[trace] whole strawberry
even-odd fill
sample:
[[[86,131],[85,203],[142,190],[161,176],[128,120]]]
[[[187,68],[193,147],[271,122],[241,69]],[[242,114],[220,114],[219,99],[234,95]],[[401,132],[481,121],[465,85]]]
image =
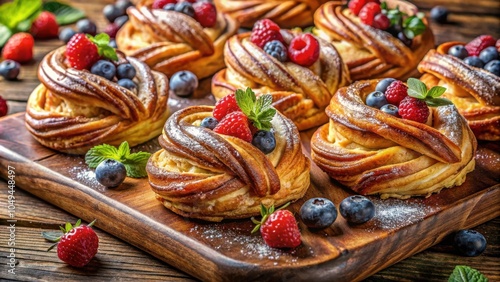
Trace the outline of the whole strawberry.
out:
[[[0,117],[7,115],[8,111],[8,106],[6,100],[2,99],[4,98],[0,96]]]
[[[239,111],[235,111],[226,115],[217,125],[213,130],[215,132],[226,135],[237,137],[245,141],[250,142],[252,141],[252,133],[249,126],[249,122],[247,116],[243,112]]]
[[[99,60],[99,56],[97,46],[91,41],[83,33],[79,33],[74,35],[67,44],[65,55],[68,62],[70,66],[76,69],[80,70],[85,69],[89,69],[93,64]]]
[[[296,219],[292,213],[288,210],[282,209],[289,205],[288,204],[275,211],[274,206],[272,206],[268,209],[263,205],[261,203],[261,212],[262,218],[260,222],[252,218],[252,220],[256,225],[252,232],[253,233],[260,229],[261,235],[267,245],[274,248],[293,248],[298,247],[301,243],[301,236]]]
[[[40,39],[45,39],[54,38],[58,37],[58,33],[59,27],[58,23],[57,23],[55,15],[47,11],[42,11],[32,24],[30,32],[35,38]]]
[[[86,226],[80,225],[81,220],[78,220],[73,227],[70,223],[66,223],[65,227],[60,229],[65,233],[61,237],[55,238],[47,233],[41,233],[47,240],[59,242],[50,247],[49,250],[57,245],[57,253],[59,258],[63,261],[72,266],[78,267],[82,267],[88,264],[98,251],[99,239],[96,233],[91,227],[95,222],[95,220]]]
[[[17,33],[10,37],[4,46],[2,51],[2,55],[5,60],[11,60],[15,61],[19,63],[26,63],[32,60],[33,56],[34,39],[31,34],[23,32]]]

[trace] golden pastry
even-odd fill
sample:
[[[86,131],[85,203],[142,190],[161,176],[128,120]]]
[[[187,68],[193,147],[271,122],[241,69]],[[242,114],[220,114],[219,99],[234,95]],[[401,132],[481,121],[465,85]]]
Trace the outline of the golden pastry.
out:
[[[313,161],[333,178],[357,193],[365,195],[379,195],[383,198],[391,197],[404,198],[415,196],[428,196],[441,190],[462,184],[465,180],[466,174],[475,168],[474,158],[477,142],[465,119],[461,116],[453,105],[449,105],[430,108],[430,114],[426,123],[417,122],[388,114],[365,104],[365,100],[369,93],[374,91],[378,80],[357,81],[350,86],[341,88],[332,99],[326,111],[330,119],[329,123],[319,128],[314,134],[311,140],[311,155]]]
[[[215,0],[214,2],[220,12],[226,13],[238,20],[241,24],[242,27],[251,28],[257,20],[269,18],[278,24],[281,28],[307,27],[313,25],[313,15],[315,10],[322,4],[329,0],[307,0],[295,1],[279,0],[275,1],[255,0]]]
[[[484,69],[468,65],[458,58],[447,54],[448,50],[455,45],[466,45],[462,42],[448,42],[440,45],[437,49],[430,50],[418,66],[418,70],[423,73],[422,80],[429,86],[439,85],[448,88],[443,96],[451,100],[456,106],[458,110],[467,120],[470,127],[478,139],[483,140],[496,141],[500,140],[500,77]]]
[[[426,17],[421,20],[426,27],[423,33],[413,38],[409,47],[396,37],[389,33],[390,29],[385,31],[363,23],[346,5],[347,1],[331,1],[319,7],[314,16],[315,34],[333,43],[348,66],[352,80],[391,77],[401,79],[409,78],[416,70],[416,66],[428,50],[434,47],[434,38]],[[417,7],[408,2],[399,0],[388,0],[384,1],[390,10],[398,7],[403,12],[410,16],[416,15],[418,11]]]
[[[143,61],[153,69],[164,73],[169,77],[176,72],[183,70],[191,71],[200,79],[212,76],[216,72],[224,67],[223,54],[224,44],[228,38],[236,33],[238,29],[238,23],[230,17],[218,12],[215,26],[205,28],[193,18],[183,13],[152,8],[152,0],[142,0],[134,7],[130,7],[127,11],[130,19],[119,31],[116,37],[117,47],[128,55],[135,57]]]

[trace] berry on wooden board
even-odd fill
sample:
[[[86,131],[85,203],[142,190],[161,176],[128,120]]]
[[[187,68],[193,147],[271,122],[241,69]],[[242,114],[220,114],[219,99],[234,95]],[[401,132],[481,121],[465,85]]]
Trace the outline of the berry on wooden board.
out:
[[[175,95],[182,97],[186,97],[194,93],[194,92],[198,87],[198,79],[195,74],[189,71],[183,70],[185,71],[180,71],[173,74],[170,79],[169,84],[170,89],[172,90]]]
[[[5,60],[12,60],[17,62],[21,64],[29,62],[33,59],[33,55],[34,39],[32,35],[24,32],[20,32],[15,34],[8,39],[2,50],[2,55]]]
[[[296,220],[293,214],[288,210],[283,209],[289,204],[285,205],[276,211],[273,205],[269,209],[261,204],[261,213],[262,219],[259,221],[252,217],[252,222],[256,225],[252,232],[253,233],[259,230],[264,241],[269,246],[275,248],[293,248],[298,247],[301,243],[301,234]]]
[[[333,202],[325,198],[318,197],[316,198],[312,198],[306,201],[301,207],[299,212],[301,220],[307,227],[312,228],[319,228],[317,229],[325,228],[329,226],[336,220],[337,216],[337,210]]]
[[[0,63],[0,75],[6,79],[12,81],[12,80],[16,80],[20,72],[21,67],[19,63],[15,61],[11,60],[5,60],[1,62]]]
[[[339,208],[340,213],[349,223],[360,224],[367,222],[375,216],[375,207],[373,203],[367,198],[363,196],[359,195],[354,195],[346,198],[340,203]]]
[[[486,248],[487,244],[485,237],[480,233],[474,230],[460,230],[455,234],[454,238],[454,242],[455,246],[459,252],[465,256],[471,257],[478,256],[483,253]]]

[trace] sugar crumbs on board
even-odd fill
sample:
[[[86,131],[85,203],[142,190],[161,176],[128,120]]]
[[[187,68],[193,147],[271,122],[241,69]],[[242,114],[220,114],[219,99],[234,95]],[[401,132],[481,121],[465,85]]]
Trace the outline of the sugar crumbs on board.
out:
[[[425,199],[417,198],[403,200],[391,198],[392,199],[377,199],[373,200],[376,207],[376,214],[373,219],[374,223],[374,228],[387,229],[391,229],[392,230],[401,228],[422,221],[427,216],[436,212],[439,208],[430,206],[425,203]]]
[[[102,185],[100,185],[96,179],[94,170],[93,170],[89,168],[88,167],[83,160],[77,163],[71,168],[69,170],[70,177],[85,185],[98,190],[102,189]]]

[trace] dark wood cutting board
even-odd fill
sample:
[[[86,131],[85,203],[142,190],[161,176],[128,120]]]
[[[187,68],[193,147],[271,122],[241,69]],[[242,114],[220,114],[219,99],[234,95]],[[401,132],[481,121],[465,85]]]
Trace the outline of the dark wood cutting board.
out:
[[[36,142],[26,130],[24,124],[24,112],[0,119],[0,175],[7,179],[8,167],[15,172],[16,188],[21,188],[89,222],[97,218],[96,226],[116,236],[174,266],[194,276],[207,281],[289,280],[294,281],[357,281],[437,243],[447,235],[457,230],[473,227],[500,215],[500,143],[481,143],[476,156],[477,166],[462,186],[444,190],[430,197],[405,200],[371,198],[377,209],[375,218],[362,225],[349,225],[340,215],[331,227],[323,230],[310,230],[299,221],[302,237],[302,245],[293,250],[272,249],[266,246],[258,233],[250,235],[253,225],[249,219],[212,223],[182,218],[163,207],[155,198],[146,179],[128,179],[117,189],[107,189],[96,182],[92,170],[88,169],[82,157],[60,154],[45,148]],[[313,164],[311,172],[311,185],[305,197],[288,207],[296,214],[306,199],[318,196],[330,198],[337,205],[352,192],[341,187]],[[301,133],[305,153],[310,154],[309,141],[313,130]],[[153,140],[134,149],[153,151],[158,149],[157,141]]]

